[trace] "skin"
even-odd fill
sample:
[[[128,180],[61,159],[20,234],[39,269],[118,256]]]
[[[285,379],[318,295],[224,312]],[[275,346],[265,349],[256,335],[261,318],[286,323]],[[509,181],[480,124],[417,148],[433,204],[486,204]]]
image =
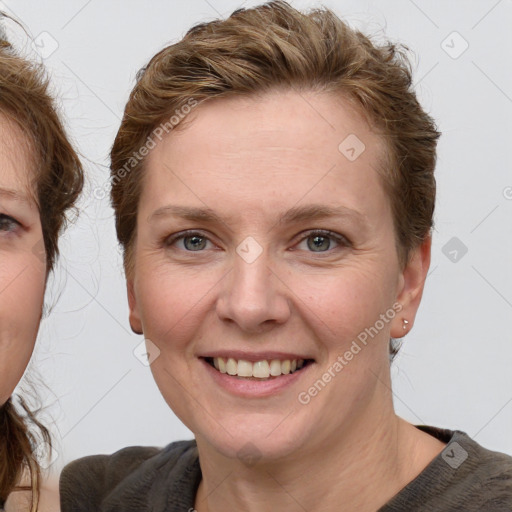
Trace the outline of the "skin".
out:
[[[60,512],[60,507],[59,486],[57,477],[49,480],[45,480],[41,485],[39,497],[38,512]],[[5,512],[12,512],[27,511],[31,510],[31,493],[28,491],[17,491],[12,493],[11,493],[6,503]],[[28,477],[25,482],[27,486],[31,484]]]
[[[0,115],[0,300],[0,405],[4,404],[11,395],[26,369],[33,351],[42,314],[47,272],[40,215],[35,199],[35,192],[31,184],[33,173],[33,166],[25,136],[13,122]],[[56,480],[42,482],[38,509],[42,512],[55,512],[60,510],[58,484]],[[6,512],[18,510],[30,510],[32,494],[28,491],[17,491],[10,494],[5,506]],[[30,481],[28,473],[21,483],[30,487]]]
[[[14,124],[0,115],[0,288],[0,405],[5,403],[22,377],[32,354],[42,313],[46,275],[46,262],[42,245],[42,231],[39,213],[30,184],[33,166],[28,156],[24,136]]]
[[[127,280],[131,326],[161,351],[151,365],[156,382],[169,406],[196,435],[203,478],[194,503],[197,511],[340,510],[375,511],[409,482],[443,449],[443,444],[397,417],[393,411],[388,353],[389,337],[402,337],[404,317],[412,327],[430,262],[430,238],[415,250],[405,268],[399,266],[390,203],[377,172],[385,150],[383,142],[346,100],[324,93],[272,92],[260,97],[213,100],[196,107],[187,120],[187,126],[168,135],[147,156],[143,190],[140,197],[133,265]],[[221,349],[260,352],[268,350],[306,354],[316,361],[291,386],[269,397],[239,398],[217,385],[198,356]],[[296,399],[324,374],[360,334],[398,301],[403,309],[305,406]],[[349,208],[347,216],[278,224],[278,217],[291,208],[314,204]],[[171,204],[212,209],[222,220],[214,222],[184,220],[164,209]],[[328,237],[327,250],[319,253],[308,238],[311,229],[331,230],[349,240],[340,244]],[[355,134],[367,147],[358,158],[351,162],[337,148],[349,134]],[[236,253],[236,247],[250,235],[264,250],[250,265]],[[199,231],[206,240],[200,251],[192,251],[182,238],[171,242],[169,236],[190,229]],[[257,461],[249,461],[240,455],[249,446]]]

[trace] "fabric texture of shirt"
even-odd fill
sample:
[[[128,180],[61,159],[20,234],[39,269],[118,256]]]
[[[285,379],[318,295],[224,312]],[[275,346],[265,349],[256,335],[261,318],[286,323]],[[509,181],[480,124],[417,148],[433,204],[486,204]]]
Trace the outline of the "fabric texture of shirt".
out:
[[[144,447],[129,447],[110,455],[89,456],[75,461],[65,467],[60,477],[61,512],[192,512],[198,487],[202,477],[195,440],[173,442],[163,449]],[[422,472],[376,512],[512,512],[512,457],[485,449],[463,432],[447,430],[424,426],[417,426],[447,444],[444,450],[428,464]]]

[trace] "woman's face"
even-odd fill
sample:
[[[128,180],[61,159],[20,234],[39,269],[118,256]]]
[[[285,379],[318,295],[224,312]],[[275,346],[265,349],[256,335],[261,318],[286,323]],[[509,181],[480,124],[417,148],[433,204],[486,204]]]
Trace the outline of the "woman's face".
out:
[[[33,200],[30,185],[30,178],[33,174],[32,165],[26,153],[27,149],[23,135],[17,126],[0,115],[0,363],[0,405],[6,401],[23,375],[32,353],[41,316],[45,284],[46,265],[39,212]]]
[[[203,444],[207,443],[224,455],[281,457],[330,443],[351,425],[373,423],[390,408],[388,344],[390,335],[401,338],[403,317],[412,324],[428,262],[427,244],[404,270],[398,264],[391,208],[377,172],[383,156],[384,144],[347,102],[328,94],[277,92],[261,97],[210,100],[192,111],[187,128],[167,135],[149,154],[139,208],[133,270],[128,279],[131,326],[145,333],[153,375],[167,403]]]

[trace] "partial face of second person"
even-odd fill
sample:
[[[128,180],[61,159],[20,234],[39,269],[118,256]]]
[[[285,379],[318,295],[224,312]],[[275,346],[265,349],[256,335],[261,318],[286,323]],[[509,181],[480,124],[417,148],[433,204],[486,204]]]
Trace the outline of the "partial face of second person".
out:
[[[39,212],[34,199],[35,193],[31,185],[34,175],[34,165],[29,157],[29,148],[23,134],[15,124],[0,114],[0,406],[6,402],[24,373],[32,353],[42,313],[46,275],[46,264],[42,247],[42,231]]]
[[[226,457],[235,457],[250,445],[263,458],[293,457],[326,450],[354,428],[374,430],[392,414],[389,376],[388,337],[402,337],[402,318],[412,323],[419,301],[429,256],[428,243],[418,249],[405,270],[399,264],[390,202],[377,171],[385,152],[383,141],[346,101],[330,94],[275,92],[264,96],[214,100],[198,106],[190,115],[185,128],[169,134],[148,156],[139,207],[133,269],[128,278],[131,324],[159,349],[151,366],[156,381],[169,406],[194,433],[200,446],[209,446]],[[314,361],[293,374],[263,381],[245,380],[221,373],[210,364],[215,355],[252,361],[265,360],[306,359]],[[334,370],[335,362],[349,350],[353,341],[399,301],[402,309],[349,361]],[[366,146],[355,161],[339,150],[340,143],[352,133]],[[330,382],[310,393],[307,405],[297,399],[330,370]],[[314,216],[314,207],[336,210],[332,215]]]

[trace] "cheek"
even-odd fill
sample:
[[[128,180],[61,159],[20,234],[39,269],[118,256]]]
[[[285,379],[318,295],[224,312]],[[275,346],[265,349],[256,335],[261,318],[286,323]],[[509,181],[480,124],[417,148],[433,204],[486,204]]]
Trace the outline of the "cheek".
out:
[[[368,265],[361,265],[338,269],[332,273],[306,276],[295,276],[292,288],[299,300],[297,304],[304,304],[303,312],[311,318],[311,323],[316,325],[325,334],[324,339],[330,339],[335,344],[354,339],[360,332],[374,324],[381,314],[385,313],[394,303],[394,288],[392,278],[385,269],[370,262]]]
[[[2,255],[2,265],[0,269],[0,330],[0,374],[2,378],[0,382],[0,403],[5,402],[12,392],[22,376],[28,363],[33,350],[41,317],[44,296],[45,278],[45,266],[36,256],[31,253],[20,256]]]
[[[160,345],[172,343],[173,350],[185,345],[204,320],[205,311],[212,307],[210,299],[215,292],[215,286],[219,279],[217,274],[203,271],[198,272],[182,269],[171,269],[163,265],[159,267],[152,265],[147,260],[147,264],[142,263],[136,271],[135,292],[137,305],[141,319],[145,336],[150,339],[162,349]]]

